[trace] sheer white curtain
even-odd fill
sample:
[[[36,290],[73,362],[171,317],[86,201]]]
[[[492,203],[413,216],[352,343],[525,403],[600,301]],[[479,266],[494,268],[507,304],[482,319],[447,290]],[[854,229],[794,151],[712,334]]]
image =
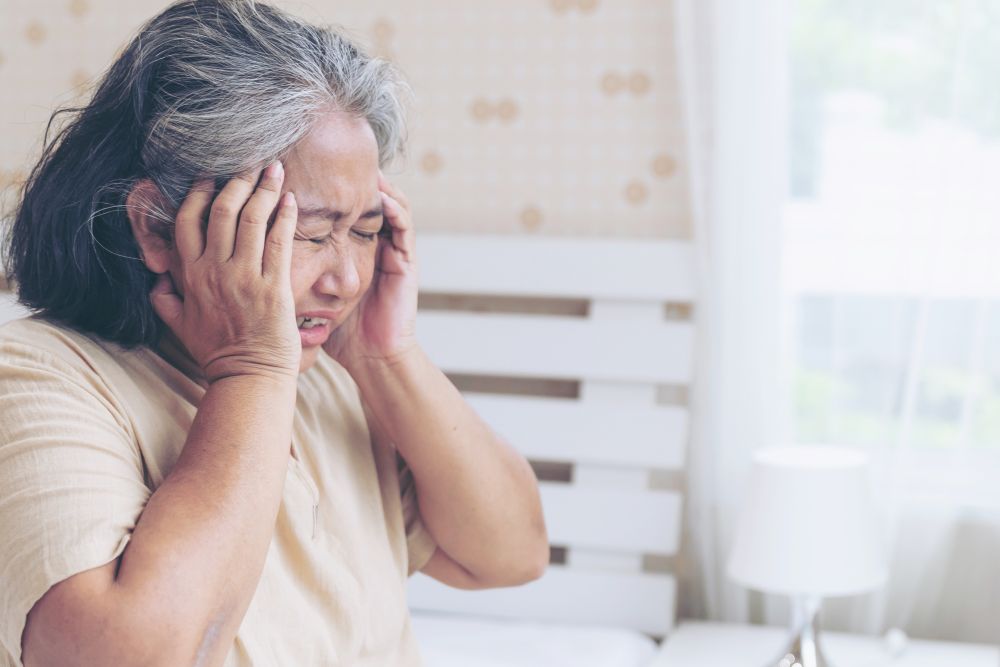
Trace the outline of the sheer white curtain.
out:
[[[882,592],[825,604],[826,626],[875,633],[896,625],[919,637],[1000,641],[1000,364],[1000,206],[1000,89],[993,80],[1000,69],[1000,6],[985,0],[869,3],[849,0],[768,0],[760,2],[677,0],[678,43],[687,112],[702,271],[700,380],[695,398],[688,536],[689,576],[685,583],[682,613],[726,620],[783,622],[783,601],[746,593],[726,579],[724,567],[752,450],[777,443],[822,443],[861,447],[872,453],[886,514],[891,578]]]
[[[785,139],[782,96],[784,89],[784,21],[779,5],[711,0],[677,0],[677,38],[692,174],[696,245],[701,252],[700,291],[696,315],[699,329],[697,382],[692,402],[692,443],[690,447],[687,544],[695,558],[687,560],[690,575],[681,596],[680,614],[745,621],[748,612],[745,592],[729,582],[723,574],[750,452],[780,440],[781,389],[778,376],[780,319],[780,218],[784,197]]]

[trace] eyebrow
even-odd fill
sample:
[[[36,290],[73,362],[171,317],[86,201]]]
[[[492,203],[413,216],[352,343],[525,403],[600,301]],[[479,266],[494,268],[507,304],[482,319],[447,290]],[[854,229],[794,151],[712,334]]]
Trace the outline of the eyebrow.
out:
[[[298,214],[299,218],[322,218],[327,219],[333,222],[338,222],[349,214],[345,212],[327,207],[299,207]],[[381,207],[369,209],[360,215],[360,219],[369,219],[381,217],[383,212]]]

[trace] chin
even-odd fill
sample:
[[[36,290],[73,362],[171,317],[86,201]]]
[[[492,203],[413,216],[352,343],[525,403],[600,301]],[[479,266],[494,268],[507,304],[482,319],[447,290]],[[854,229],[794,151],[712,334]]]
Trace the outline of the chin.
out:
[[[299,374],[304,373],[316,363],[319,354],[323,354],[321,346],[312,346],[314,347],[303,348],[299,368]]]

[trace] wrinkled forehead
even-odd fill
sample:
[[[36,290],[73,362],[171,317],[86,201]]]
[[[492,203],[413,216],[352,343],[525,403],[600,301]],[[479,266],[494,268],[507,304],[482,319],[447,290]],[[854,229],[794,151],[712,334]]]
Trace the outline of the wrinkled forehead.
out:
[[[283,190],[293,190],[301,205],[368,206],[378,201],[378,145],[373,131],[365,119],[339,112],[332,112],[324,117],[286,156],[284,162],[286,176]]]

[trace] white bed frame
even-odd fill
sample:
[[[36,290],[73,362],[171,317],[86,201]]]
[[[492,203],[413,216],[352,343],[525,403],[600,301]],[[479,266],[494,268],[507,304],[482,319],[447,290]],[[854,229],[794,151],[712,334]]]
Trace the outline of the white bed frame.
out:
[[[679,484],[687,438],[688,411],[683,397],[692,377],[694,330],[690,317],[695,294],[693,245],[682,241],[424,234],[418,235],[422,293],[417,335],[434,361],[451,376],[492,378],[490,388],[504,381],[523,385],[525,378],[541,380],[543,388],[579,382],[578,397],[560,397],[465,391],[468,400],[490,424],[540,469],[555,461],[572,470],[571,481],[540,481],[543,504],[551,544],[565,554],[565,563],[552,564],[542,578],[523,587],[474,591],[455,590],[419,573],[410,580],[409,597],[411,610],[626,628],[660,639],[668,633],[675,619],[676,581],[671,571],[651,571],[644,563],[670,563],[680,547],[682,496]],[[583,307],[578,315],[538,313],[541,306],[570,302]],[[512,314],[511,298],[531,312]],[[502,300],[504,312],[482,312]]]

